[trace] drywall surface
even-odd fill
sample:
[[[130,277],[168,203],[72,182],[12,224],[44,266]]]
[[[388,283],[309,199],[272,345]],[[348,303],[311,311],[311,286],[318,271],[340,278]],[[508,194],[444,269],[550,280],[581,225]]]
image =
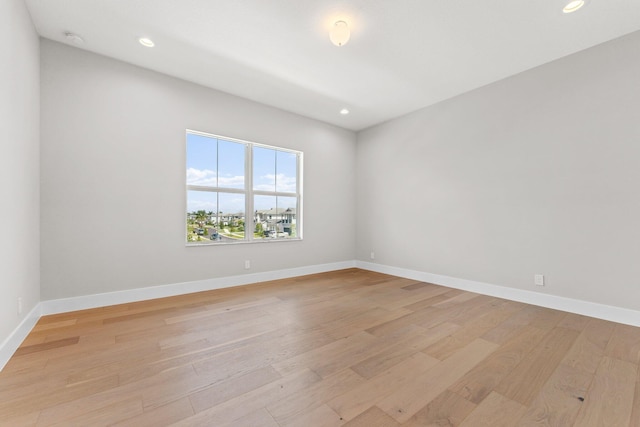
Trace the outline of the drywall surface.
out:
[[[4,341],[39,301],[39,261],[40,257],[39,216],[39,40],[23,0],[5,0],[0,3],[0,200],[0,322],[0,344]],[[18,315],[18,298],[22,298],[22,313]]]
[[[640,84],[640,33],[634,33],[358,133],[357,174],[357,259],[370,261],[370,252],[375,251],[375,263],[640,310]],[[545,287],[534,286],[534,273],[545,275]]]
[[[43,40],[41,45],[42,77],[42,296],[44,300],[132,289],[353,260],[355,256],[355,133],[345,130],[65,45]],[[185,129],[190,129],[304,151],[304,241],[198,247],[185,247]],[[245,260],[251,260],[251,270],[244,270]],[[141,54],[155,54],[141,48]]]

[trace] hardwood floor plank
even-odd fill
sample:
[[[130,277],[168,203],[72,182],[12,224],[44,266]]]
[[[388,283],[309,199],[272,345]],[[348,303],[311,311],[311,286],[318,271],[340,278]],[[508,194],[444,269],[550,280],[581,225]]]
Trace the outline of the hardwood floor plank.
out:
[[[218,427],[235,427],[240,426],[263,427],[282,427],[277,423],[276,423],[264,407],[257,410],[229,423],[222,424]]]
[[[413,312],[409,310],[403,309],[397,309],[392,311],[380,308],[375,308],[352,318],[342,319],[332,324],[322,324],[322,330],[335,339],[343,338],[387,322],[393,320],[397,319]]]
[[[419,311],[426,308],[430,307],[434,305],[448,300],[463,293],[465,291],[457,290],[449,290],[448,288],[440,287],[439,288],[433,289],[429,291],[429,295],[433,295],[434,296],[429,296],[425,299],[419,301],[405,306],[403,307],[412,311]]]
[[[506,427],[521,426],[518,421],[528,408],[495,392],[491,392],[468,416],[460,425],[460,427]]]
[[[570,329],[574,329],[578,331],[583,331],[591,319],[590,317],[572,313],[567,313],[565,317],[558,323],[558,327]]]
[[[563,363],[576,368],[593,374],[599,365],[609,339],[613,331],[614,325],[610,322],[600,321],[595,319],[591,319],[586,328],[582,331],[565,357]]]
[[[194,412],[188,398],[183,398],[164,405],[147,410],[136,416],[128,418],[113,424],[113,427],[160,427],[167,426],[193,415]]]
[[[350,421],[343,425],[346,427],[398,427],[401,425],[383,411],[377,407],[373,406]]]
[[[200,375],[205,375],[213,381],[218,381],[239,376],[258,368],[270,365],[281,364],[299,355],[307,353],[323,347],[328,342],[336,342],[321,332],[313,331],[309,332],[301,331],[271,342],[247,340],[244,345],[225,352],[212,354],[211,357],[193,363],[195,371]],[[283,375],[288,372],[279,372]]]
[[[303,390],[298,394],[284,401],[278,401],[266,407],[273,418],[281,425],[295,424],[299,418],[308,418],[302,414],[313,413],[317,407],[322,405],[333,397],[347,392],[351,389],[365,383],[364,379],[350,369],[345,369],[318,382]]]
[[[386,371],[374,377],[344,393],[328,401],[327,404],[345,420],[349,421],[378,403],[382,399],[400,388],[408,386],[416,376],[434,366],[439,362],[437,360],[423,353],[419,352],[409,357],[402,362],[390,368]]]
[[[622,360],[637,364],[640,363],[640,329],[632,326],[617,324],[605,351],[605,355]]]
[[[593,377],[592,373],[561,363],[538,394],[523,417],[516,425],[524,427],[544,425],[548,426],[573,426],[580,408],[584,405],[584,400]]]
[[[434,304],[435,307],[442,309],[453,307],[458,307],[461,303],[465,303],[469,301],[477,298],[482,295],[470,292],[464,292],[446,301]]]
[[[524,405],[529,406],[575,341],[579,333],[573,329],[553,328],[545,337],[535,349],[523,359],[521,363],[508,375],[502,380],[495,390],[506,397]],[[523,388],[523,384],[528,385]]]
[[[143,413],[142,402],[140,398],[128,398],[122,400],[95,410],[88,411],[78,408],[78,412],[71,414],[67,414],[67,418],[56,423],[53,425],[47,417],[41,416],[38,421],[37,426],[51,426],[60,427],[73,425],[80,426],[110,426],[114,423]]]
[[[189,399],[195,412],[199,412],[224,402],[238,396],[282,378],[281,375],[270,366],[266,366],[249,372],[239,377],[234,377],[227,380],[215,383],[199,391],[189,394]]]
[[[396,391],[376,404],[380,408],[397,421],[401,423],[405,422],[436,397],[494,351],[499,346],[481,339],[476,339],[447,359],[438,363],[423,373],[414,376],[414,380],[401,389]]]
[[[640,427],[640,367],[638,367],[638,373],[636,379],[636,384],[634,400],[632,413],[630,427]]]
[[[77,400],[89,394],[95,394],[99,392],[117,387],[119,378],[116,375],[94,381],[83,383],[77,386],[60,388],[54,388],[57,392],[48,387],[40,386],[39,390],[33,393],[26,398],[18,397],[0,401],[0,419],[15,417],[19,415],[25,415],[33,412],[49,410],[51,408],[56,408],[60,405]]]
[[[171,393],[184,394],[184,390],[180,389],[186,384],[197,389],[195,383],[199,381],[198,386],[203,387],[207,382],[196,376],[191,366],[186,366],[167,371],[141,381],[118,385],[102,390],[97,390],[93,393],[86,393],[82,395],[42,410],[42,417],[53,423],[66,419],[69,413],[74,413],[79,408],[86,412],[99,410],[107,405],[114,404],[128,398],[141,398],[144,393],[154,390],[172,389]],[[61,391],[66,394],[67,390],[71,390],[84,387],[92,383],[82,383]],[[143,407],[145,411],[152,410],[153,406],[144,407],[144,398]],[[178,387],[171,389],[170,385],[175,383]],[[173,401],[168,396],[166,400]]]
[[[58,340],[54,341],[44,342],[44,343],[26,346],[21,346],[14,354],[15,357],[17,357],[37,352],[45,351],[58,348],[78,344],[80,337],[76,335],[75,337]]]
[[[521,333],[505,343],[485,359],[476,365],[465,375],[448,388],[475,404],[480,404],[502,381],[517,366],[522,362],[532,349],[538,345],[545,336],[545,331],[532,327],[526,327]]]
[[[363,377],[368,379],[390,368],[416,352],[423,350],[435,342],[459,330],[460,326],[450,323],[443,323],[429,330],[411,325],[403,330],[403,337],[380,352],[350,367]]]
[[[306,412],[306,411],[300,414],[295,418],[282,422],[278,422],[279,427],[306,427],[310,426],[325,427],[335,427],[344,425],[345,422],[338,414],[325,404],[322,404]]]
[[[382,337],[394,334],[408,327],[415,326],[429,318],[435,313],[439,313],[441,310],[429,306],[428,308],[412,313],[367,329],[366,332],[377,337]],[[445,322],[437,322],[441,324]],[[425,327],[424,329],[430,329]]]
[[[349,360],[349,354],[361,351],[362,347],[375,341],[376,338],[365,332],[361,332],[314,349],[301,354],[273,364],[274,368],[279,372],[284,375],[297,370],[308,367],[312,368],[320,366],[335,359],[336,357],[340,357],[344,360]]]
[[[203,320],[222,313],[259,307],[262,308],[267,305],[279,304],[283,301],[278,298],[274,297],[269,297],[265,298],[255,299],[247,302],[239,302],[236,304],[230,304],[227,302],[219,302],[215,304],[202,306],[202,310],[193,313],[182,315],[177,315],[170,317],[165,317],[164,322],[169,325],[182,322]]]
[[[497,300],[496,298],[482,295],[472,294],[473,298],[468,298],[462,301],[455,301],[457,297],[443,303],[434,304],[432,308],[438,311],[432,313],[427,316],[423,316],[414,324],[427,328],[431,328],[443,322],[449,322],[458,323],[462,325],[469,322],[469,310],[473,309],[475,313],[484,313],[484,310],[491,309]],[[462,293],[460,297],[465,296]]]
[[[585,400],[586,405],[582,406],[577,417],[575,426],[592,426],[625,427],[630,424],[633,405],[633,397],[636,386],[636,381],[638,373],[638,365],[606,356],[604,356],[599,366]]]
[[[500,305],[478,317],[469,325],[431,345],[424,350],[424,352],[438,359],[443,360],[447,358],[468,344],[508,318],[513,312],[513,308],[509,306]]]
[[[424,282],[418,282],[413,284],[407,285],[402,287],[402,289],[407,290],[414,290],[428,288],[433,288],[438,286],[436,285]]]
[[[501,323],[512,314],[518,311],[519,303],[509,301],[497,298],[488,298],[485,303],[475,305],[465,310],[451,319],[451,322],[464,326],[472,326],[482,319],[495,318],[498,313],[500,314],[499,320],[492,325],[491,326],[492,328]]]
[[[538,313],[530,323],[529,325],[537,328],[546,330],[550,330],[556,327],[563,319],[567,313],[551,309],[545,308],[540,307]]]
[[[20,415],[13,417],[0,417],[0,427],[5,427],[28,426],[35,426],[41,412],[31,412],[26,414]]]
[[[212,426],[227,423],[231,423],[241,418],[247,414],[265,407],[275,402],[285,399],[289,396],[321,380],[319,376],[308,369],[304,369],[290,374],[283,378],[252,390],[248,392],[210,408],[200,412],[175,424],[177,426]]]
[[[73,319],[62,320],[54,322],[41,322],[39,321],[33,329],[33,332],[36,333],[45,331],[49,332],[53,329],[63,328],[64,327],[76,325],[77,319],[73,318]]]
[[[507,319],[483,335],[482,338],[489,341],[499,344],[502,344],[515,336],[526,327],[528,327],[532,320],[536,317],[540,310],[539,307],[525,305]]]
[[[455,393],[445,390],[406,422],[401,425],[404,427],[441,426],[458,426],[477,406]]]

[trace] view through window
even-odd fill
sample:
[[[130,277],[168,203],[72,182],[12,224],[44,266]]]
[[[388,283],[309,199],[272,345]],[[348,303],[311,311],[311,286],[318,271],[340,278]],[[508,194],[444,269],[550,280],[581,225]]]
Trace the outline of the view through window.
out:
[[[301,174],[302,156],[301,152],[193,131],[187,131],[186,182],[187,193],[186,210],[186,240],[188,244],[204,244],[301,239],[302,234],[300,217],[301,207]]]

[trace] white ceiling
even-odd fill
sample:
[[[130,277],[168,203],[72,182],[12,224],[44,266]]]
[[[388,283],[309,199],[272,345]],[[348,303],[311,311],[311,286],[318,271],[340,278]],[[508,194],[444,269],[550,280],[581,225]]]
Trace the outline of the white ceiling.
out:
[[[86,40],[78,47],[352,130],[359,130],[640,29],[640,0],[592,0],[575,14],[563,14],[561,10],[566,0],[352,0],[348,1],[320,0],[26,0],[38,33],[43,37],[66,43],[64,31],[72,31]],[[329,27],[338,19],[347,20],[352,31],[350,43],[342,47],[331,45],[328,36]],[[157,43],[154,48],[144,48],[136,41],[144,35]],[[352,111],[347,117],[338,113],[345,107]]]

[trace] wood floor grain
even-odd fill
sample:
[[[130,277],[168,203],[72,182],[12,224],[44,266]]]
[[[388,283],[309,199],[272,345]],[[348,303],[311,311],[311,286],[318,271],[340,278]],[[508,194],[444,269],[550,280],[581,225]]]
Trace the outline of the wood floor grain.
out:
[[[272,427],[305,426],[392,426],[541,426],[578,427],[640,426],[640,328],[624,325],[358,269],[350,269],[252,285],[42,317],[0,375],[0,426],[265,426]]]

